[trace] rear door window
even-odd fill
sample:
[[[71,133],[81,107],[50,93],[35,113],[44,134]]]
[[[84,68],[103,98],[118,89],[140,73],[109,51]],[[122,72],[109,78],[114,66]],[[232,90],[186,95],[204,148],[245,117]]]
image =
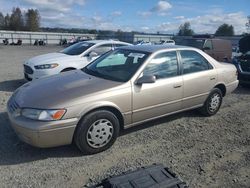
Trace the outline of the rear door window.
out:
[[[103,54],[111,50],[112,48],[112,44],[106,44],[98,46],[92,50],[93,52],[97,53],[98,56]]]
[[[212,66],[202,55],[195,51],[189,50],[183,50],[181,51],[180,52],[181,60],[183,68],[183,74],[195,73],[196,72],[205,71],[213,68]]]

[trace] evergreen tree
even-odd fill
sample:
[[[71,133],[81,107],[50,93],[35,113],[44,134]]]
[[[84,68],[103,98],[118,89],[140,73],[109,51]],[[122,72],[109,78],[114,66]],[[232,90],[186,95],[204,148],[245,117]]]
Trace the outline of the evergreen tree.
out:
[[[233,36],[234,34],[234,29],[232,25],[229,25],[225,23],[220,26],[218,28],[215,33],[216,36]]]
[[[194,34],[194,32],[191,28],[191,26],[189,22],[185,22],[185,23],[180,25],[178,35],[181,36],[190,36]]]
[[[24,26],[24,22],[22,13],[19,7],[15,7],[17,8],[13,8],[12,13],[10,17],[9,29],[10,28],[12,30],[18,31],[23,30]]]
[[[4,16],[0,11],[0,29],[4,29],[4,25],[5,27],[4,22]]]
[[[26,14],[26,29],[30,31],[38,31],[40,27],[40,18],[39,11],[36,9],[28,9],[27,13]]]

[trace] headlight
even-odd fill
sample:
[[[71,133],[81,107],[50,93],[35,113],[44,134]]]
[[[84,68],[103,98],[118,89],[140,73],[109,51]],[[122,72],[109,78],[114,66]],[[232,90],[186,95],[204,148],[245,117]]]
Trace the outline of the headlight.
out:
[[[25,108],[21,110],[21,115],[27,118],[35,120],[48,121],[58,120],[62,119],[62,118],[66,112],[66,110],[65,109],[53,110],[45,110],[35,109]]]
[[[46,64],[34,66],[36,70],[37,69],[51,69],[56,67],[59,65],[56,63],[52,64]]]

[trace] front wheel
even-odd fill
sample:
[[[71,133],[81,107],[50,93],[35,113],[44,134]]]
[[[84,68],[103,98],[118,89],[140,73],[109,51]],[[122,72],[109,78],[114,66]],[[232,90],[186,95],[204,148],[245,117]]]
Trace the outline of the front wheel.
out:
[[[91,113],[87,115],[80,121],[75,133],[74,137],[74,141],[77,146],[83,153],[88,154],[93,154],[101,152],[107,149],[112,146],[119,134],[119,127],[120,129],[119,121],[115,115],[112,112],[104,110],[99,110]]]
[[[201,107],[200,111],[203,115],[207,116],[211,116],[216,114],[220,108],[223,99],[221,90],[217,88],[214,88],[209,95],[206,101],[203,106],[204,107]]]

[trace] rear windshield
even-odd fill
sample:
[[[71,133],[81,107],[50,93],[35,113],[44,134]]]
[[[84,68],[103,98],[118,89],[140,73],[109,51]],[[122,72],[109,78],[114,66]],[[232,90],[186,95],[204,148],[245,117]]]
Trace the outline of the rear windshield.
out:
[[[181,40],[179,43],[178,41],[178,45],[188,46],[193,47],[200,49],[202,49],[205,41],[204,39],[185,39]]]
[[[94,43],[80,42],[79,42],[75,44],[66,48],[60,52],[68,55],[79,55],[81,54],[92,46],[94,45]]]

